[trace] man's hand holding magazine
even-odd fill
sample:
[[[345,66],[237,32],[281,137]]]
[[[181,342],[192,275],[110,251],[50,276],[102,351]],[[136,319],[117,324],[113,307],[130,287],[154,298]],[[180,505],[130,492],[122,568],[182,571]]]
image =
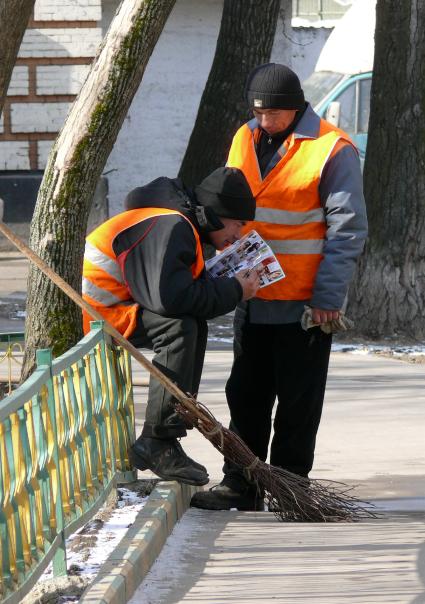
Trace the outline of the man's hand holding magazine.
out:
[[[254,268],[247,271],[243,270],[239,272],[234,275],[242,287],[243,291],[242,301],[248,300],[255,296],[256,293],[260,286],[260,277],[258,271]]]

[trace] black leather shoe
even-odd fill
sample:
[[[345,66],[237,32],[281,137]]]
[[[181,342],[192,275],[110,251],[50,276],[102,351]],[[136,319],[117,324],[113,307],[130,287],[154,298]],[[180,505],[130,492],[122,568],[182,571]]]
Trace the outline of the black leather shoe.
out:
[[[206,491],[201,491],[194,494],[191,500],[191,506],[202,509],[215,510],[229,510],[235,508],[240,511],[264,511],[264,500],[255,490],[247,490],[243,493],[236,492],[229,487],[223,484],[219,484]]]
[[[167,440],[144,437],[146,438],[139,438],[130,449],[130,458],[133,466],[141,470],[149,469],[156,474],[163,480],[175,480],[180,482],[197,486],[202,486],[208,483],[209,477],[204,467],[199,464],[195,464],[184,452],[182,448],[175,439],[169,439]]]

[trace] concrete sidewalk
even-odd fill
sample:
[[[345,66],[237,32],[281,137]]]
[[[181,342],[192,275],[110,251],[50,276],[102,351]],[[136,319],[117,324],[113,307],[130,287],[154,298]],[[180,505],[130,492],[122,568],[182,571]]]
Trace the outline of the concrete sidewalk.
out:
[[[341,481],[358,486],[355,492],[359,497],[377,501],[388,510],[380,521],[354,524],[281,524],[270,513],[209,512],[190,509],[176,526],[158,559],[132,599],[133,604],[166,604],[182,602],[220,604],[238,604],[274,602],[295,603],[425,604],[425,541],[424,518],[425,476],[425,392],[424,367],[371,355],[363,356],[333,352],[323,417],[318,439],[313,477]],[[19,254],[1,253],[0,263],[0,331],[22,331],[24,322],[17,314],[25,298],[28,263]],[[228,350],[209,350],[199,397],[225,426],[230,418],[223,390],[230,369],[233,354]],[[222,461],[220,454],[195,430],[182,443],[189,454],[208,467],[212,483],[220,482]],[[135,390],[137,432],[143,423],[147,390],[138,386]],[[133,365],[134,376],[146,377],[144,370]],[[140,477],[148,477],[150,473],[140,473]]]
[[[130,600],[131,604],[174,604],[186,602],[193,604],[261,604],[272,602],[291,604],[419,604],[425,602],[425,526],[422,520],[413,518],[395,518],[372,523],[323,525],[319,524],[280,524],[268,513],[208,512],[192,509],[188,510],[174,530],[147,576]]]
[[[332,353],[329,375],[322,420],[318,435],[314,468],[312,478],[339,480],[359,485],[358,491],[362,497],[389,498],[425,496],[425,366],[411,364],[374,355],[362,355],[347,353]],[[199,397],[225,426],[229,423],[229,415],[224,390],[225,383],[232,363],[232,351],[211,350],[207,352]],[[207,467],[213,484],[221,480],[222,457],[197,430],[191,430],[182,443],[188,454]],[[146,402],[147,389],[136,388],[136,434],[141,430]],[[133,363],[133,376],[146,377],[145,370]],[[151,353],[146,353],[147,358],[151,358]]]
[[[329,381],[322,423],[319,434],[313,477],[337,480],[359,485],[355,493],[376,503],[386,510],[380,520],[351,524],[281,524],[269,513],[212,512],[190,509],[174,529],[158,559],[131,600],[131,604],[168,604],[180,602],[238,604],[271,602],[298,603],[425,604],[425,456],[424,437],[425,415],[425,382],[422,367],[380,357],[337,353],[332,355]],[[225,425],[229,419],[223,388],[231,365],[231,352],[211,350],[207,355],[204,375],[199,397]],[[189,454],[208,467],[212,482],[218,482],[221,477],[222,458],[202,436],[193,432],[182,443]],[[136,388],[137,424],[141,426],[146,393]],[[143,373],[134,366],[134,373],[139,376]]]

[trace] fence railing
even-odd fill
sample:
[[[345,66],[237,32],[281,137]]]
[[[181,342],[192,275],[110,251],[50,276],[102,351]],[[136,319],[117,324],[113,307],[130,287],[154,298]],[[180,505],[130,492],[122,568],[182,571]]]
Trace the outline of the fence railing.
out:
[[[18,604],[29,591],[51,561],[55,576],[66,573],[65,539],[89,519],[102,505],[117,481],[135,480],[128,458],[128,447],[134,440],[134,411],[130,357],[125,351],[114,346],[103,330],[101,322],[93,322],[91,332],[69,351],[53,361],[49,349],[37,351],[37,368],[30,378],[0,403],[0,601],[5,604]]]
[[[4,380],[0,380],[7,385],[7,393],[11,394],[12,390],[13,374],[13,369],[20,369],[22,352],[23,352],[24,333],[20,332],[11,332],[7,333],[0,333],[0,372],[3,367],[6,367],[7,372]]]

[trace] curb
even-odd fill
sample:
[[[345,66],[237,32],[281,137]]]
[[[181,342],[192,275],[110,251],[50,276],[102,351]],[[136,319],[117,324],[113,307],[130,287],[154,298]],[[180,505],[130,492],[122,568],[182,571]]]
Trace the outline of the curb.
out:
[[[196,487],[179,483],[174,482],[159,482],[149,497],[148,500],[123,538],[102,566],[95,580],[84,592],[78,604],[126,604],[146,575],[159,554],[166,540],[174,526],[188,508],[193,494],[200,489]]]

